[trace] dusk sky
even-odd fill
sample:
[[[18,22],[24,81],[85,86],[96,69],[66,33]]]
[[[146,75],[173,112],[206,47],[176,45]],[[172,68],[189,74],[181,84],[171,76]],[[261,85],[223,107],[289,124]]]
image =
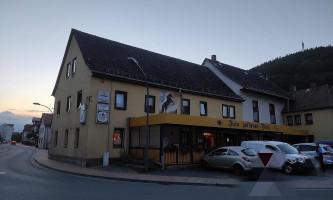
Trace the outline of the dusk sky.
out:
[[[96,0],[92,1],[84,0],[77,1],[65,0],[50,1],[40,0],[0,0],[0,125],[4,123],[10,123],[15,125],[15,131],[22,131],[24,124],[31,123],[31,117],[41,117],[42,112],[49,112],[46,108],[31,103],[38,102],[54,109],[54,99],[51,95],[64,54],[69,35],[72,28],[119,42],[195,63],[202,64],[203,60],[215,53],[220,62],[245,69],[249,69],[267,61],[301,50],[301,44],[303,40],[306,48],[333,45],[333,0],[280,0],[276,1],[258,0],[232,0],[228,1],[220,0],[138,0],[104,1]]]

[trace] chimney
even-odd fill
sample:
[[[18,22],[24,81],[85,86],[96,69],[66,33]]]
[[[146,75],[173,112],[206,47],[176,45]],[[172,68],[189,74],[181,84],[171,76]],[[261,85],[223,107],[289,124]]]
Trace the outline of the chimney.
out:
[[[212,55],[211,58],[212,61],[216,61],[216,55]]]
[[[289,88],[289,92],[295,92],[296,90],[296,86],[294,85],[290,85]]]
[[[310,88],[311,90],[315,90],[316,88],[316,83],[310,83]]]

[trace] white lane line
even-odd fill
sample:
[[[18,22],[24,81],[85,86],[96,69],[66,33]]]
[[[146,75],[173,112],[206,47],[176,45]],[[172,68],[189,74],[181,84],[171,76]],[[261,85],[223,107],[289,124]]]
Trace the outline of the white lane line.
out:
[[[0,170],[0,175],[3,175],[7,173],[5,172],[1,172]]]

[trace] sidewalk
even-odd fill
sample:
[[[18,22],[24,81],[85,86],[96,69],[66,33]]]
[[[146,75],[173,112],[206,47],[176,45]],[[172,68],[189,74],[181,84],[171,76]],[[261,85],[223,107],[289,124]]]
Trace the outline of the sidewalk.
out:
[[[45,167],[64,172],[84,176],[100,178],[118,180],[137,182],[155,183],[164,184],[198,185],[215,186],[229,187],[238,186],[243,182],[241,178],[218,178],[196,177],[175,176],[163,175],[156,175],[141,173],[131,169],[123,167],[115,167],[114,170],[103,170],[103,168],[87,168],[59,161],[48,159],[48,151],[43,149],[37,149],[35,156],[35,161]],[[288,186],[286,187],[297,189],[333,189],[333,179],[331,175],[327,177],[321,177],[311,176],[307,177],[307,180],[297,180],[296,177],[291,177],[290,176],[291,180],[279,182]]]
[[[144,182],[164,184],[175,184],[196,185],[219,186],[228,187],[237,186],[241,181],[237,179],[221,179],[198,177],[191,177],[169,176],[163,176],[137,173],[129,172],[114,172],[94,169],[82,167],[75,165],[59,161],[48,159],[48,151],[43,149],[38,149],[35,156],[35,161],[45,167],[64,172],[73,174],[99,178],[128,181],[137,182]]]

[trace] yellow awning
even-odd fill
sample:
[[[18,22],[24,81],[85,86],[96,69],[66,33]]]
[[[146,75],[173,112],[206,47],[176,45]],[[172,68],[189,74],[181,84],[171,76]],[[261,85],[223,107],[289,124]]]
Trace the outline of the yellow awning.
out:
[[[280,132],[288,134],[297,135],[308,135],[308,131],[306,130],[293,129],[292,127],[288,126],[269,124],[254,122],[241,121],[229,119],[216,118],[212,118],[199,116],[195,116],[174,114],[158,114],[154,115],[149,115],[149,125],[168,124],[183,125],[208,127],[223,128],[237,129],[246,130],[251,130],[273,132]],[[137,127],[146,125],[146,117],[137,117],[130,119],[130,127]]]

